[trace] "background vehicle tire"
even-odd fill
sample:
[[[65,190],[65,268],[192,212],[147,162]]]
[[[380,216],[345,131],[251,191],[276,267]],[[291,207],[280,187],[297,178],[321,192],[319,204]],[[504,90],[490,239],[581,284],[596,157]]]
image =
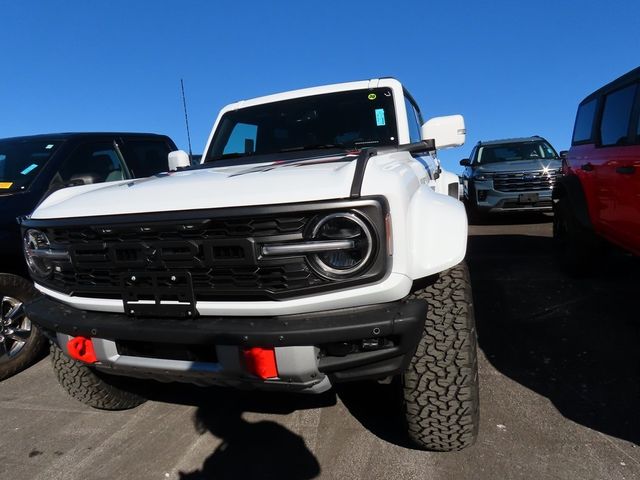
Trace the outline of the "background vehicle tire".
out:
[[[126,377],[120,377],[104,374],[82,363],[70,358],[56,345],[51,343],[51,354],[52,364],[60,384],[73,398],[85,404],[98,409],[109,410],[121,410],[133,408],[145,402],[144,398],[133,391],[133,379]]]
[[[35,298],[38,294],[31,282],[17,275],[2,273],[0,277],[0,381],[21,371],[29,366],[44,352],[45,340],[43,335],[36,325],[32,324],[24,312],[23,304]]]
[[[475,443],[479,427],[479,392],[476,333],[469,274],[464,262],[440,274],[436,282],[413,293],[411,298],[427,300],[429,307],[423,335],[403,377],[403,390],[409,436],[419,447],[434,451],[449,451],[460,450]]]
[[[602,243],[594,233],[580,225],[570,205],[565,198],[561,197],[558,201],[554,203],[553,236],[554,252],[557,262],[569,273],[578,275],[588,273],[593,267],[595,259],[599,258],[598,250],[602,248]]]

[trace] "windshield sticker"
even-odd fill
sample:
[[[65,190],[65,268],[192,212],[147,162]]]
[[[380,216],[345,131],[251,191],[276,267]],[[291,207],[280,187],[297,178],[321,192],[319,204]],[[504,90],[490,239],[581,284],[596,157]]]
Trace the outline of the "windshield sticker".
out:
[[[54,147],[54,144],[49,144],[44,148],[48,150]]]
[[[19,173],[23,174],[21,175],[26,175],[38,167],[38,165],[34,163],[29,166]]]
[[[379,109],[375,109],[375,113],[376,123],[377,126],[384,126],[386,125],[385,114],[384,109],[380,108]]]
[[[378,96],[374,93],[370,93],[368,96],[368,99],[372,101],[376,99],[377,97]]]
[[[0,182],[0,189],[8,189],[12,187],[13,183],[14,182]]]

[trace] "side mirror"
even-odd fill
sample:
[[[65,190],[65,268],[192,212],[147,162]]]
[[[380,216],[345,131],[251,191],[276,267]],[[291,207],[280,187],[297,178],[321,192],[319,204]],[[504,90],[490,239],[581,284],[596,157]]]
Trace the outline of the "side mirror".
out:
[[[191,165],[189,156],[186,152],[181,150],[176,150],[178,151],[173,151],[168,154],[168,167],[169,171],[175,171],[181,168],[189,167]]]
[[[459,164],[462,166],[470,166],[471,164],[470,159],[466,158],[461,160],[460,160]]]
[[[434,117],[423,124],[421,128],[421,135],[423,140],[434,139],[436,148],[441,149],[457,147],[464,144],[466,136],[466,130],[463,115],[451,115],[449,116]]]
[[[568,153],[570,153],[566,150],[564,150],[559,152],[559,155],[561,159],[566,159],[568,157]]]

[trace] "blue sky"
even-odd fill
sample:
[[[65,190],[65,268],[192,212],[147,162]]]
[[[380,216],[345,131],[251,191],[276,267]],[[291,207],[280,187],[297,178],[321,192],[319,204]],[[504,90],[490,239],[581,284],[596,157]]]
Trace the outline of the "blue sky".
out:
[[[601,1],[430,1],[233,1],[30,1],[0,0],[0,137],[62,131],[105,130],[148,131],[168,134],[186,151],[187,145],[179,81],[184,77],[194,153],[201,153],[218,110],[231,101],[302,87],[391,75],[401,80],[415,96],[426,117],[462,112],[467,122],[467,143],[463,148],[441,152],[446,167],[458,171],[457,161],[468,155],[475,141],[535,134],[546,136],[558,150],[568,148],[577,103],[594,89],[640,64],[640,4],[637,0]]]

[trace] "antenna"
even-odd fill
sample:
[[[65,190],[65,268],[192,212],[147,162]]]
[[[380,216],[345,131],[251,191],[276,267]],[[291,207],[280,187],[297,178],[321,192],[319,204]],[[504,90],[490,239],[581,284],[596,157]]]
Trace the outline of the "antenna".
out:
[[[189,158],[191,164],[193,161],[192,149],[191,144],[189,124],[185,97],[184,86],[183,80],[182,77],[180,81],[181,83],[181,89],[185,119],[187,133],[189,150]]]

